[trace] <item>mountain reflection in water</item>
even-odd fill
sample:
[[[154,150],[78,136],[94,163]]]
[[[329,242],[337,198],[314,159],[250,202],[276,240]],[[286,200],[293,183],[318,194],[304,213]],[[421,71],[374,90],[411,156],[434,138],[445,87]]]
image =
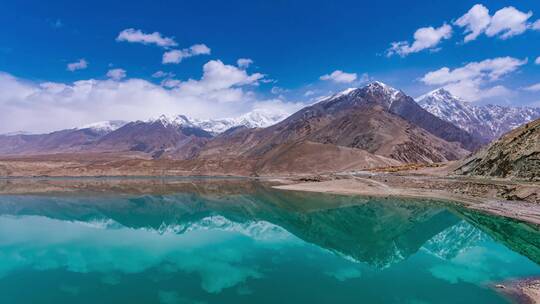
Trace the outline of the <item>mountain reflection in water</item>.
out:
[[[503,298],[485,287],[490,282],[516,277],[540,274],[540,235],[536,227],[435,202],[393,199],[379,199],[278,191],[255,182],[240,180],[181,180],[176,181],[140,180],[42,181],[35,183],[20,181],[0,185],[0,214],[0,283],[0,299],[3,303],[43,301],[43,296],[26,294],[15,285],[29,282],[48,296],[61,302],[91,290],[124,298],[121,286],[145,286],[134,299],[138,302],[176,303],[201,301],[210,302],[274,302],[268,292],[275,292],[276,284],[290,284],[278,290],[295,296],[291,303],[312,299],[325,302],[343,302],[357,296],[381,302],[394,298],[433,302],[445,302],[440,296],[448,295],[448,304],[457,290],[472,299],[504,302]],[[322,295],[317,290],[306,292],[323,283],[328,292]],[[52,277],[60,279],[53,292],[48,288]],[[374,293],[373,288],[390,289],[387,293]],[[13,194],[24,190],[31,187],[33,194]],[[433,290],[422,290],[416,284],[431,286]],[[401,286],[388,286],[392,282]]]

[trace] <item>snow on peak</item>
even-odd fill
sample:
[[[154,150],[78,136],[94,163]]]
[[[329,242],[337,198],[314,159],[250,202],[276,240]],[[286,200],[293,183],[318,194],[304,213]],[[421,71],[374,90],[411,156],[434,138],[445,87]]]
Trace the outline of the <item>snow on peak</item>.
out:
[[[150,119],[146,122],[153,123],[157,122],[160,123],[166,127],[172,126],[173,127],[178,127],[182,126],[191,127],[195,127],[194,122],[193,124],[193,119],[184,115],[169,116],[164,114],[163,114],[158,117],[159,118]]]
[[[470,133],[476,134],[488,140],[492,140],[513,129],[527,122],[540,117],[540,108],[515,107],[511,107],[495,105],[489,105],[479,106],[466,101],[452,94],[442,87],[419,97],[415,99],[419,105],[432,114],[444,120],[449,122]]]
[[[235,118],[207,119],[209,120],[194,120],[193,123],[198,127],[208,132],[215,134],[221,133],[233,127],[244,126],[248,128],[259,128],[268,127],[277,123],[289,116],[289,113],[283,111],[279,111],[264,109],[256,109]]]
[[[358,90],[358,88],[353,88],[348,88],[344,90],[337,93],[335,93],[331,95],[321,96],[315,99],[313,103],[314,104],[325,101],[329,101],[345,96],[350,95],[354,92]]]
[[[371,93],[375,92],[379,92],[384,95],[388,96],[393,100],[397,98],[401,91],[394,88],[382,82],[378,81],[373,81],[375,82],[370,83],[363,88],[364,89]],[[328,97],[324,97],[320,99],[334,99],[342,96],[346,96],[352,94],[361,89],[353,87],[352,88],[348,88],[344,90],[334,94]]]
[[[277,123],[289,116],[289,113],[284,111],[280,111],[264,109],[256,109],[252,111],[242,115],[236,119],[238,124],[245,126],[249,128],[256,128],[267,127]]]
[[[466,101],[459,97],[454,95],[445,89],[443,88],[439,88],[435,90],[434,90],[414,99],[417,101],[425,100],[430,98],[434,100],[435,101],[441,102],[456,101],[462,103],[467,103]]]
[[[277,123],[290,115],[287,112],[278,110],[260,109],[256,109],[238,117],[232,118],[208,119],[201,119],[193,118],[183,115],[170,116],[162,115],[157,118],[148,120],[151,123],[158,122],[167,127],[171,126],[174,127],[192,127],[199,128],[213,134],[219,134],[233,127],[244,126],[248,128],[258,128],[267,127]]]
[[[368,92],[372,93],[376,92],[381,93],[386,96],[388,96],[391,101],[395,100],[403,94],[400,90],[394,88],[382,82],[378,81],[374,81],[366,86],[365,88]]]
[[[156,119],[150,119],[149,122],[158,122],[162,124],[164,126],[176,125],[175,122],[175,117],[170,117],[164,114],[162,114]]]
[[[347,95],[354,91],[358,89],[359,88],[352,88],[348,88],[334,95],[335,96],[337,97]]]
[[[78,128],[79,129],[92,129],[93,131],[100,132],[111,132],[116,130],[127,124],[127,122],[122,120],[110,120],[106,121],[102,121],[89,124],[83,126]]]

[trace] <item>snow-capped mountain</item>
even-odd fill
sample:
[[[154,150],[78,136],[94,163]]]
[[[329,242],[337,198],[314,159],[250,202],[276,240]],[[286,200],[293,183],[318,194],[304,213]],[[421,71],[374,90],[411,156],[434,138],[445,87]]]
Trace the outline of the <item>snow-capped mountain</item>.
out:
[[[156,119],[152,119],[148,122],[158,121],[165,125],[171,125],[196,128],[199,128],[210,133],[215,135],[223,132],[233,127],[244,126],[248,128],[261,128],[273,125],[285,119],[290,114],[284,111],[276,111],[264,109],[256,109],[252,111],[235,118],[209,119],[204,120],[202,119],[192,118],[184,115],[170,116],[162,115]]]
[[[248,128],[262,128],[271,126],[283,120],[289,116],[289,113],[282,111],[276,111],[264,109],[256,109],[252,111],[235,118],[214,119],[206,120],[195,120],[194,123],[202,129],[208,132],[216,134],[221,133],[233,127],[244,126]]]
[[[460,144],[462,148],[470,151],[474,151],[481,146],[483,142],[478,138],[449,122],[442,119],[422,108],[412,97],[408,96],[403,92],[379,81],[375,81],[361,88],[349,89],[333,95],[325,99],[320,100],[318,104],[323,105],[327,112],[332,112],[350,107],[367,106],[374,106],[381,107],[386,111],[401,117],[409,122],[426,130],[434,135],[443,139],[449,142],[455,142]]]
[[[162,115],[154,119],[143,121],[124,122],[108,121],[31,137],[4,136],[0,138],[0,154],[19,154],[76,153],[83,152],[132,154],[143,157],[194,160],[246,157],[254,163],[270,151],[274,151],[266,168],[273,170],[273,164],[296,163],[299,155],[310,154],[304,159],[311,162],[311,157],[319,157],[320,148],[325,149],[328,155],[341,155],[343,147],[353,149],[354,156],[349,156],[336,166],[342,167],[361,158],[368,159],[357,166],[380,166],[402,162],[437,162],[458,159],[479,146],[475,138],[465,131],[425,110],[410,97],[404,93],[380,82],[374,82],[362,88],[350,89],[302,109],[289,117],[287,112],[264,109],[258,109],[235,118],[213,119],[196,119],[181,115]],[[285,170],[304,171],[307,165],[301,164],[291,170],[289,164]],[[290,146],[292,142],[296,143],[292,150]],[[323,160],[321,166],[327,166]],[[223,132],[232,128],[230,132]]]
[[[397,100],[402,97],[407,97],[403,92],[388,85],[379,81],[375,81],[370,83],[363,88],[348,88],[342,91],[329,96],[320,97],[315,102],[323,102],[328,103],[338,99],[350,96],[357,96],[361,92],[364,94],[368,94],[379,97],[384,100],[384,103],[386,107],[390,108],[393,102]]]
[[[371,94],[382,94],[383,96],[387,96],[387,97],[391,103],[402,97],[406,96],[403,92],[388,85],[379,81],[374,81],[366,86],[366,91]]]
[[[164,126],[166,127],[170,126],[179,127],[181,126],[186,127],[197,127],[192,123],[193,119],[188,117],[184,115],[168,116],[164,114],[163,114],[156,118],[152,118],[147,120],[146,123],[160,123]]]
[[[76,129],[90,129],[97,132],[102,133],[108,133],[116,130],[127,124],[127,121],[117,120],[111,120],[107,121],[102,121],[89,124],[83,126]]]
[[[511,107],[496,105],[491,105],[478,106],[471,103],[467,102],[444,89],[440,88],[417,98],[416,101],[426,110],[442,119],[452,123],[470,133],[475,134],[489,141],[498,138],[503,134],[525,123],[540,117],[540,108],[522,107]]]

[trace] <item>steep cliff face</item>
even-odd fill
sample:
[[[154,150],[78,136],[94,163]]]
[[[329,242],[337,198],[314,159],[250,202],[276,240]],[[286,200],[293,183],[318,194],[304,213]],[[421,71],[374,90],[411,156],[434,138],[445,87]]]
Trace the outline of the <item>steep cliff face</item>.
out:
[[[455,172],[459,174],[486,176],[505,178],[518,178],[536,181],[540,180],[540,119],[526,124],[506,134],[486,148],[477,153],[465,161],[463,165]]]

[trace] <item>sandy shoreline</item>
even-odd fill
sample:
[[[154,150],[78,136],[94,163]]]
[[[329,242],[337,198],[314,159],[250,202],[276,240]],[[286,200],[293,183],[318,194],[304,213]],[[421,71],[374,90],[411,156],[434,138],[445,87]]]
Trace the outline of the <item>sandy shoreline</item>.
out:
[[[527,197],[534,195],[533,201],[521,200],[509,200],[501,196],[501,190],[496,189],[497,185],[492,182],[487,182],[463,179],[458,180],[447,178],[386,175],[357,175],[328,180],[303,182],[282,181],[286,184],[274,186],[275,189],[351,195],[382,197],[402,197],[440,200],[459,203],[465,207],[497,215],[516,219],[530,223],[540,225],[540,205],[536,200],[536,193],[540,191],[540,186],[536,184],[525,184],[517,183],[513,186],[503,182],[498,186],[502,189],[512,188],[517,192],[526,193]],[[480,189],[486,185],[486,189]]]

